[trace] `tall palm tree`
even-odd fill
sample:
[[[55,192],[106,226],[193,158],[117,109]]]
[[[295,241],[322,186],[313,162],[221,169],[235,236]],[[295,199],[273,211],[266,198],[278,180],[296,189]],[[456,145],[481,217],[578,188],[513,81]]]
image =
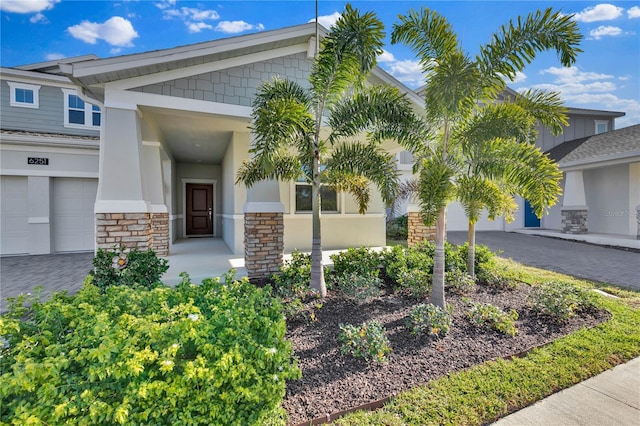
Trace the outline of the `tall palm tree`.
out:
[[[413,133],[419,128],[408,99],[395,88],[388,86],[365,86],[365,79],[376,64],[376,57],[382,53],[383,37],[383,25],[372,12],[362,13],[347,4],[341,16],[324,37],[309,77],[310,87],[306,88],[293,81],[278,79],[264,83],[259,89],[252,107],[252,130],[256,138],[250,152],[254,157],[243,163],[235,178],[249,187],[264,179],[293,180],[303,179],[312,187],[312,257],[311,288],[324,297],[326,292],[322,262],[321,231],[321,184],[336,190],[350,192],[358,203],[360,213],[364,213],[369,203],[371,183],[378,187],[386,203],[392,199],[399,183],[392,156],[381,147],[381,142],[391,139],[406,144],[414,139]]]
[[[475,115],[479,105],[489,105],[494,103],[505,88],[505,79],[511,80],[533,60],[538,52],[555,49],[563,66],[570,66],[575,62],[582,36],[575,21],[569,16],[549,10],[535,12],[501,27],[488,44],[480,47],[480,51],[473,59],[463,51],[453,29],[446,19],[433,10],[423,8],[419,11],[413,10],[400,17],[400,22],[393,25],[392,43],[403,43],[409,46],[418,57],[427,80],[424,88],[425,102],[425,121],[437,131],[434,143],[426,146],[426,150],[413,153],[417,156],[416,170],[419,174],[418,194],[423,221],[429,225],[435,223],[436,229],[433,282],[431,303],[442,307],[446,306],[444,294],[444,253],[446,210],[447,204],[457,196],[457,176],[464,163],[463,147],[465,143],[462,129]],[[493,146],[501,146],[495,139]]]

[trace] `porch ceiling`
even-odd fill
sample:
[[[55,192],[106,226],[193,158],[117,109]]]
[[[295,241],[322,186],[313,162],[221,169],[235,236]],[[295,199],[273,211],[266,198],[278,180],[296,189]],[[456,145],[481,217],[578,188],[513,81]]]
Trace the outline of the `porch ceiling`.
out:
[[[177,162],[186,163],[220,164],[231,139],[233,132],[248,132],[249,120],[233,117],[152,107],[141,107],[144,118],[158,134],[164,145]]]

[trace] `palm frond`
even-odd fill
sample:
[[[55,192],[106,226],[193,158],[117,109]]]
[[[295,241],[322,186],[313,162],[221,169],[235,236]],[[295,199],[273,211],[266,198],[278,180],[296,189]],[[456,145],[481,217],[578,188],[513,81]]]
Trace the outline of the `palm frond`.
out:
[[[548,50],[555,50],[563,66],[570,66],[575,63],[577,54],[583,51],[578,47],[583,38],[579,30],[578,24],[571,15],[565,15],[560,12],[553,12],[551,8],[530,14],[525,18],[519,17],[515,23],[512,19],[507,25],[503,25],[498,33],[494,34],[492,41],[487,45],[480,48],[480,52],[477,56],[476,60],[485,76],[494,77],[500,73],[512,81],[515,77],[517,72],[522,71],[527,64],[531,63],[537,53]]]
[[[369,140],[375,142],[392,139],[409,149],[415,148],[423,143],[427,136],[425,123],[413,111],[409,101],[405,94],[401,94],[397,88],[385,85],[386,86],[373,86],[355,94],[351,97],[344,98],[331,108],[328,124],[332,130],[328,139],[329,143],[333,144],[345,138],[350,138],[362,133],[367,133]]]
[[[392,218],[398,215],[400,207],[404,202],[409,201],[417,197],[419,189],[419,183],[417,179],[413,178],[406,180],[399,183],[397,192],[389,207],[388,218],[391,217]]]
[[[332,184],[337,185],[338,177],[347,176],[360,176],[365,178],[375,184],[380,191],[383,199],[386,203],[390,203],[397,192],[398,182],[398,173],[395,168],[395,157],[380,147],[376,145],[354,142],[340,144],[335,147],[326,163],[326,172],[328,179]]]
[[[376,64],[377,56],[382,53],[384,35],[382,22],[371,12],[361,14],[359,10],[353,8],[348,3],[339,19],[330,29],[328,35],[323,39],[321,48],[312,69],[310,80],[315,98],[316,108],[321,114],[325,106],[333,105],[348,90],[352,87],[360,87],[366,76]]]
[[[568,122],[566,114],[568,110],[563,104],[559,92],[551,92],[540,90],[533,89],[520,93],[515,100],[515,104],[518,105],[534,117],[555,136],[563,132],[564,127],[568,126]]]
[[[423,222],[427,225],[433,225],[437,219],[439,211],[445,207],[455,197],[455,186],[452,180],[455,174],[454,170],[450,166],[437,157],[433,156],[422,160],[422,165],[420,169],[418,194]]]
[[[273,179],[289,181],[298,179],[302,175],[302,170],[300,162],[297,156],[289,154],[285,154],[270,157],[270,163],[268,168],[261,157],[255,157],[249,160],[245,160],[239,168],[236,174],[236,184],[242,183],[249,187],[262,180]]]
[[[391,40],[391,44],[402,43],[408,45],[416,54],[424,72],[430,74],[434,67],[444,58],[448,58],[451,54],[460,50],[459,44],[456,35],[448,21],[436,11],[421,7],[420,12],[412,9],[405,15],[399,16],[400,22],[394,24]]]

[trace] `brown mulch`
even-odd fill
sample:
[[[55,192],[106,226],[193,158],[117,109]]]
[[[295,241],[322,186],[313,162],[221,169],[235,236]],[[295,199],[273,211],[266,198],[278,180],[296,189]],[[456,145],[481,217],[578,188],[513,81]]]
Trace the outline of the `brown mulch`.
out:
[[[289,424],[296,424],[384,398],[453,372],[497,358],[516,355],[582,328],[594,326],[610,318],[608,312],[594,309],[584,312],[565,323],[558,323],[537,315],[530,308],[531,285],[520,284],[517,289],[497,291],[479,286],[475,292],[465,297],[447,294],[447,302],[453,309],[452,326],[445,338],[415,337],[404,328],[404,319],[412,307],[422,302],[395,294],[386,295],[367,304],[357,305],[343,298],[337,293],[330,293],[315,312],[315,319],[288,323],[287,338],[291,341],[302,372],[302,378],[288,383],[283,406],[289,414]],[[352,358],[340,353],[339,324],[359,324],[373,319],[380,321],[385,328],[393,350],[386,365]],[[466,316],[469,306],[469,301],[491,303],[505,310],[515,309],[519,314],[517,335],[512,337],[474,326]],[[318,301],[310,301],[309,308],[315,307]]]

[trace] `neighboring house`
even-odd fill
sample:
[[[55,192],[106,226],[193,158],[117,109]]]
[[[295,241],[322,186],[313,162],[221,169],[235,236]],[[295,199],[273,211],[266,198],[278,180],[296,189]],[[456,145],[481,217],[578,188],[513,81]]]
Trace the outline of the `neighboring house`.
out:
[[[99,170],[90,169],[99,179],[94,207],[97,246],[106,247],[119,243],[152,248],[161,254],[169,253],[173,242],[181,238],[206,236],[223,238],[232,252],[241,254],[247,247],[266,256],[269,249],[253,244],[244,229],[258,230],[273,240],[284,226],[283,250],[311,249],[310,186],[303,183],[261,182],[248,191],[243,184],[236,184],[236,173],[242,162],[249,159],[251,107],[257,88],[264,82],[278,76],[296,80],[306,88],[314,57],[316,26],[312,23],[287,28],[163,50],[104,59],[90,58],[84,61],[62,62],[53,70],[33,66],[29,74],[41,75],[36,71],[62,73],[74,82],[81,99],[96,105],[101,115]],[[385,245],[385,206],[378,192],[373,193],[368,212],[362,216],[350,195],[325,191],[323,217],[323,249],[363,245]],[[417,110],[422,107],[419,97],[380,68],[376,68],[368,79],[371,84],[395,84],[412,99]],[[59,121],[49,120],[50,124],[64,129],[61,112]],[[389,142],[385,148],[398,151],[400,147]],[[59,111],[64,111],[60,89]],[[31,252],[25,248],[13,252]],[[47,157],[39,153],[32,156]]]
[[[554,223],[554,228],[566,233],[591,233],[620,235],[640,237],[640,124],[560,144],[548,153],[557,160],[564,175],[564,197],[561,204],[554,208],[550,216],[557,218],[559,210],[562,223]]]
[[[0,255],[35,254],[91,250],[95,247],[94,207],[98,182],[98,153],[101,118],[101,108],[85,102],[78,96],[75,85],[67,78],[50,72],[59,66],[56,61],[0,70]],[[92,59],[94,55],[63,60],[67,62]]]
[[[545,152],[561,152],[575,146],[576,140],[583,141],[594,135],[609,132],[615,128],[615,118],[622,117],[625,113],[608,111],[573,108],[568,108],[568,125],[560,135],[554,136],[545,128],[539,127],[536,145]],[[540,228],[561,230],[562,226],[561,208],[563,201],[562,194],[556,204],[541,220],[536,217],[527,201],[517,197],[518,209],[513,222],[507,223],[502,217],[492,221],[488,219],[485,212],[476,225],[476,230],[481,231],[493,230],[508,231],[524,228]],[[452,202],[447,209],[447,230],[454,231],[468,230],[468,222],[463,208],[459,202]],[[411,178],[413,160],[408,152],[401,152],[397,154],[398,168],[404,180]],[[499,101],[507,97],[512,97],[517,94],[514,90],[507,88]],[[564,178],[560,185],[564,188],[564,193],[572,193],[572,187],[566,188]],[[401,213],[406,211],[407,203],[397,210]],[[551,159],[560,160],[551,154]],[[416,91],[421,96],[421,88]],[[630,233],[635,235],[635,231]]]

